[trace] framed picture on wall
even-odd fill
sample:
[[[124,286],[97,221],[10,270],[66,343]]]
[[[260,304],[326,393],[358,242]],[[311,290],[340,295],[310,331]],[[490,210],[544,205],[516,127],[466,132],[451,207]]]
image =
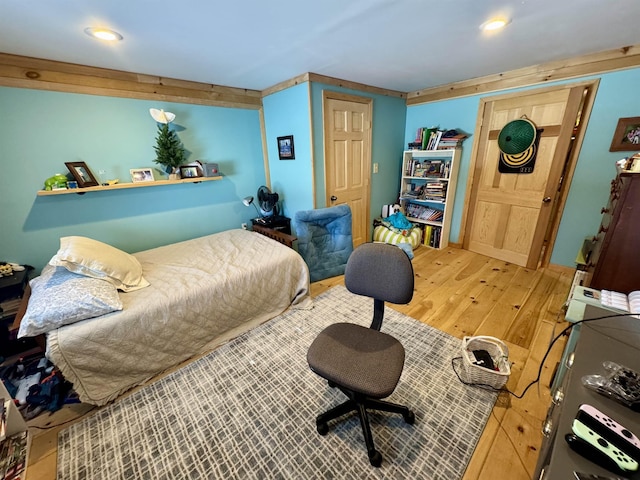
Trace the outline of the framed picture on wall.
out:
[[[294,146],[294,142],[293,135],[277,137],[279,160],[295,160]]]
[[[628,117],[626,118],[620,118],[617,125],[609,151],[640,151],[640,117]]]
[[[79,187],[81,188],[93,186],[98,186],[99,184],[95,177],[92,173],[89,168],[85,162],[65,162],[65,164],[72,175],[77,182]]]

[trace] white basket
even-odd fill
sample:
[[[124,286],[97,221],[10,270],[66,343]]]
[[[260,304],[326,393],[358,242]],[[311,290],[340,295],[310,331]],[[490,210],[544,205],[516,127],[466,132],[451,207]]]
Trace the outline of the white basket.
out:
[[[465,381],[469,383],[488,385],[496,389],[502,388],[508,381],[510,374],[510,364],[508,358],[508,348],[505,343],[497,338],[488,336],[476,336],[474,337],[464,337],[462,344],[462,368]],[[494,371],[484,367],[474,364],[475,359],[473,355],[473,350],[486,350],[489,354],[498,370]]]

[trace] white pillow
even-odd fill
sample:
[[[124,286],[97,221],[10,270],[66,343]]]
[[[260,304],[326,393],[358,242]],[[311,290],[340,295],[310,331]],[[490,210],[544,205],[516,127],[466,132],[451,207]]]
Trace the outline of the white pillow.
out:
[[[146,287],[150,284],[143,278],[141,265],[135,257],[110,245],[86,237],[76,236],[70,236],[60,238],[60,248],[55,256],[50,260],[49,264],[55,266],[61,266],[72,272],[95,278],[107,280],[121,290],[128,292]]]
[[[106,281],[72,273],[61,267],[46,266],[43,270],[41,275],[30,281],[31,293],[26,311],[19,328],[18,337],[33,336],[82,320],[99,316],[118,310],[122,310],[123,306],[115,286]]]

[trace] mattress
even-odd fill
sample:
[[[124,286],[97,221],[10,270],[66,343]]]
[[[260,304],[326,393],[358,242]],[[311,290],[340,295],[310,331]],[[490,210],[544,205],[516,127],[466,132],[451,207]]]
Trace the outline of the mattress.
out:
[[[233,230],[152,249],[134,254],[143,267],[143,274],[151,286],[121,295],[123,310],[62,327],[47,334],[47,356],[73,385],[82,402],[99,405],[105,404],[127,390],[209,348],[225,334],[244,325],[260,323],[276,316],[288,308],[309,308],[309,270],[298,253],[267,237],[246,230]]]

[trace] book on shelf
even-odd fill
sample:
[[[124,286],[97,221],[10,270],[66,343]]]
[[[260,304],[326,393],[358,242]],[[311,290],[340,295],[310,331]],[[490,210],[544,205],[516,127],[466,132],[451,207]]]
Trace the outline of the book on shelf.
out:
[[[24,431],[8,437],[0,444],[0,479],[15,480],[24,478],[27,460],[28,442],[28,432]]]
[[[606,290],[602,290],[600,293],[600,302],[602,306],[619,310],[627,313],[634,314],[635,318],[640,318],[640,290],[636,291],[633,291],[626,295],[624,293]]]
[[[423,233],[423,243],[425,246],[429,246],[429,242],[432,234],[432,229],[434,228],[430,225],[425,225]]]
[[[425,225],[423,233],[423,245],[437,248],[440,244],[441,232],[441,228],[437,226],[429,225]]]
[[[0,441],[4,441],[6,436],[6,427],[8,411],[9,406],[6,404],[6,400],[4,398],[0,398]]]

